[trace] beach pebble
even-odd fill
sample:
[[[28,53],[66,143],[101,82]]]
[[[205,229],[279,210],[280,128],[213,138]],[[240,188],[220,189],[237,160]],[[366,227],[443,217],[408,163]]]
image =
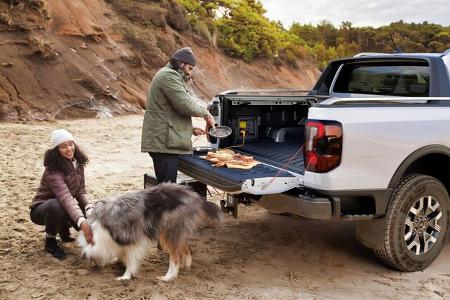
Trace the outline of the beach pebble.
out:
[[[42,292],[36,292],[38,293],[34,293],[30,296],[33,298],[40,298],[44,295],[43,294]]]
[[[26,228],[23,226],[18,225],[12,229],[14,230],[14,231],[22,233],[25,232],[27,232]]]
[[[10,284],[5,287],[5,291],[9,292],[13,292],[17,290],[18,288],[18,286],[16,285]]]
[[[165,296],[158,293],[153,294],[150,298],[150,300],[165,300],[168,298],[166,297]]]
[[[89,274],[90,273],[89,270],[85,269],[77,269],[76,271],[77,275],[84,276]]]

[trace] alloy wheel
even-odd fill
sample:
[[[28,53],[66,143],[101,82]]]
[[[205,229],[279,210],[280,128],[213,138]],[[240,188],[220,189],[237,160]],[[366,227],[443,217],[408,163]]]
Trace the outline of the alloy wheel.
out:
[[[433,196],[423,196],[416,201],[407,214],[405,222],[404,239],[408,249],[413,255],[421,255],[428,252],[433,247],[437,240],[441,231],[441,226],[442,210],[438,201]]]

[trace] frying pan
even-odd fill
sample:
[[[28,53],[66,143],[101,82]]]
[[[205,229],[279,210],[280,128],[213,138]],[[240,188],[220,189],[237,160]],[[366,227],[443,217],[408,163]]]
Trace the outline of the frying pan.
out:
[[[226,126],[217,126],[212,128],[211,128],[208,133],[209,135],[219,139],[222,138],[228,137],[232,132],[232,130],[230,127]]]

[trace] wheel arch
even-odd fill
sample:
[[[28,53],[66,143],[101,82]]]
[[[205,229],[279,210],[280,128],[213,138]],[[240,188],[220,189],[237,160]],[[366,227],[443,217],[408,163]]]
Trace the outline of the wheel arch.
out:
[[[384,231],[379,228],[386,228],[386,219],[385,215],[392,201],[392,195],[403,177],[413,173],[419,173],[435,177],[443,183],[450,195],[450,148],[440,145],[430,145],[421,148],[409,155],[399,166],[391,179],[385,195],[382,199],[384,200],[380,205],[380,217],[369,221],[362,222],[358,222],[356,228],[356,237],[361,243],[374,250],[381,248],[384,244]]]
[[[388,189],[390,192],[386,203],[385,212],[390,204],[392,193],[405,175],[414,173],[418,173],[431,176],[436,178],[442,182],[450,195],[450,148],[442,145],[428,145],[417,150],[410,154],[399,166],[389,182]]]

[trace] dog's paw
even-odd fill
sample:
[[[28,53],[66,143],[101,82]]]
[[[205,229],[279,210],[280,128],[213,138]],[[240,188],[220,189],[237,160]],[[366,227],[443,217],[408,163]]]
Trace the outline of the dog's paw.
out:
[[[192,267],[192,260],[186,260],[185,265],[185,269],[188,271],[190,271]]]
[[[176,279],[176,277],[172,277],[165,275],[167,276],[160,276],[156,278],[161,281],[167,282],[174,281],[172,280]]]
[[[131,280],[132,278],[132,276],[128,275],[122,275],[124,276],[117,277],[116,280],[120,281],[125,280]]]
[[[185,266],[186,270],[189,270],[187,271],[191,270],[192,264],[192,257],[187,257],[185,261]]]

